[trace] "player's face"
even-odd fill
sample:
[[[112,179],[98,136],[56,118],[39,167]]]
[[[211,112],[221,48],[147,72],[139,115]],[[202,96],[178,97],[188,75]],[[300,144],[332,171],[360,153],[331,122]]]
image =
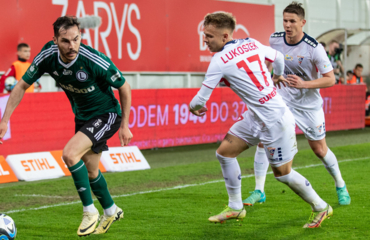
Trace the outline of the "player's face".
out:
[[[30,50],[32,50],[28,47],[22,47],[17,53],[19,57],[19,58],[27,60],[29,60],[30,56]]]
[[[66,30],[67,29],[61,28],[59,31],[59,36],[57,37],[53,37],[54,42],[58,47],[62,60],[67,63],[73,61],[77,56],[79,49],[81,41],[81,36],[80,31],[77,26],[73,26]]]
[[[353,72],[354,72],[354,74],[358,77],[362,76],[362,74],[363,68],[359,67],[355,68]]]
[[[306,20],[300,18],[297,14],[284,12],[286,13],[283,14],[283,21],[284,29],[288,38],[292,38],[299,37],[303,32],[303,26],[305,25],[306,21]]]
[[[207,45],[211,53],[212,52],[217,52],[221,51],[224,46],[227,42],[230,35],[227,29],[220,29],[211,24],[204,26],[204,41]]]
[[[335,49],[338,48],[339,48],[339,44],[335,42],[333,42],[329,47],[329,49],[331,53],[335,53]]]

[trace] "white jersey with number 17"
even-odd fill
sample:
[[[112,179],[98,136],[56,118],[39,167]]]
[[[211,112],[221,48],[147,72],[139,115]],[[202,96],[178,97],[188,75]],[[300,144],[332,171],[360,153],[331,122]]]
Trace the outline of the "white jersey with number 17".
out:
[[[255,39],[248,38],[244,39],[233,40],[227,43],[222,50],[214,55],[208,68],[203,85],[209,88],[214,89],[220,81],[224,80],[227,85],[247,104],[248,109],[252,111],[267,128],[273,126],[284,114],[286,106],[282,98],[277,92],[271,79],[270,74],[264,62],[266,60],[273,62],[277,56],[277,51],[267,46],[263,45]]]

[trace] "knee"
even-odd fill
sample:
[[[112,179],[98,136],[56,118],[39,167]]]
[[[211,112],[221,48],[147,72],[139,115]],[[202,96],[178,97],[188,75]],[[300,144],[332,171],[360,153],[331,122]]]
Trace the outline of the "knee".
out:
[[[226,164],[232,161],[233,159],[234,161],[234,158],[226,157],[222,155],[216,151],[216,156],[220,163],[222,164]]]
[[[274,175],[276,180],[285,184],[289,184],[287,183],[291,182],[292,178],[291,180],[291,175],[290,173],[288,174],[276,174]]]
[[[77,156],[73,156],[75,155],[69,151],[63,150],[62,158],[65,163],[68,167],[71,167],[75,165],[75,164],[80,160],[75,157]]]
[[[99,176],[99,169],[95,169],[91,170],[92,169],[88,169],[88,176],[90,180],[95,179]]]
[[[317,157],[321,159],[325,157],[327,152],[327,149],[324,149],[324,147],[320,146],[319,147],[313,148],[313,151]]]

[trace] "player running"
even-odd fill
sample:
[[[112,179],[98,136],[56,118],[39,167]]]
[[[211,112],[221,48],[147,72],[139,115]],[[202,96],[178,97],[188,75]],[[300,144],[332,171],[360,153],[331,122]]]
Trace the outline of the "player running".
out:
[[[322,221],[333,214],[333,208],[319,197],[310,184],[303,176],[291,168],[294,156],[297,152],[294,117],[280,95],[277,92],[264,61],[268,59],[272,62],[275,69],[273,80],[278,85],[284,85],[286,81],[282,75],[284,70],[284,56],[279,52],[269,47],[263,45],[253,38],[233,40],[232,36],[236,22],[234,17],[229,13],[218,12],[205,16],[204,27],[205,42],[211,52],[216,52],[211,61],[201,88],[190,104],[190,111],[197,116],[202,116],[207,110],[205,105],[213,90],[223,78],[230,87],[248,106],[248,111],[244,112],[238,121],[230,129],[216,152],[216,156],[220,163],[229,199],[228,206],[220,213],[209,218],[210,222],[221,223],[230,219],[243,219],[246,215],[246,211],[243,206],[241,194],[241,171],[236,157],[242,152],[252,146],[262,142],[265,146],[266,153],[270,156],[269,160],[276,179],[287,185],[305,201],[311,205],[312,209],[321,219],[316,218],[304,226],[311,228],[319,227]]]
[[[54,23],[54,34],[53,41],[48,42],[34,59],[24,76],[15,87],[9,98],[5,112],[0,124],[0,140],[7,130],[7,124],[13,112],[21,100],[27,88],[47,71],[63,89],[71,103],[75,118],[75,134],[64,147],[63,158],[71,173],[78,193],[83,205],[83,218],[77,232],[80,237],[93,233],[98,234],[106,233],[113,222],[123,217],[123,210],[116,206],[108,190],[106,182],[98,167],[102,151],[108,151],[107,141],[119,130],[119,138],[122,146],[127,145],[133,137],[128,127],[129,114],[131,103],[131,91],[130,86],[110,59],[101,53],[81,43],[81,35],[77,18],[65,16],[57,19]],[[104,209],[104,214],[99,218],[99,213],[93,203],[91,189]],[[122,108],[114,96],[111,86],[118,89]],[[97,221],[101,222],[96,229]]]
[[[293,2],[283,10],[283,23],[285,32],[277,32],[272,34],[269,41],[272,48],[282,52],[285,56],[285,67],[284,76],[289,82],[289,86],[278,89],[278,93],[282,96],[285,102],[294,116],[297,125],[304,133],[312,150],[323,163],[329,173],[335,181],[339,204],[342,205],[349,205],[351,200],[344,181],[341,175],[336,157],[332,151],[327,147],[325,139],[325,119],[322,106],[323,102],[318,89],[333,86],[335,82],[335,78],[331,64],[322,45],[318,43],[315,39],[303,32],[303,27],[306,23],[305,16],[305,12],[300,3]],[[254,167],[256,184],[255,189],[248,198],[243,201],[244,205],[252,205],[257,202],[262,203],[266,201],[266,196],[264,192],[264,187],[268,165],[269,152],[267,157],[261,143],[256,149]]]

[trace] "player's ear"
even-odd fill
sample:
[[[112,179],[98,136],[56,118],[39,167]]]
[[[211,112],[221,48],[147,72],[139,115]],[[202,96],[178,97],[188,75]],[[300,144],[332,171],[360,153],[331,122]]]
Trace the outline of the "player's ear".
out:
[[[54,35],[53,37],[53,40],[54,44],[57,44],[57,39]]]
[[[306,24],[306,20],[304,19],[300,22],[302,22],[302,27]]]

